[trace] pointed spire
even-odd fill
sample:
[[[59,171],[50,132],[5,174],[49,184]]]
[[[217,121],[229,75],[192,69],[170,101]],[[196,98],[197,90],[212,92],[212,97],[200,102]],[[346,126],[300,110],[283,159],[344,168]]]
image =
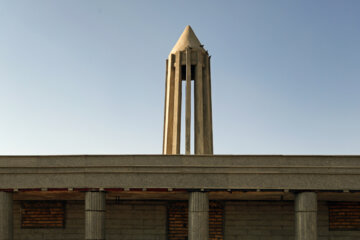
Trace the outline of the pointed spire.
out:
[[[193,49],[199,49],[204,50],[203,47],[193,31],[190,25],[187,25],[184,31],[173,48],[171,52],[172,53],[174,53],[178,51],[184,51],[187,47],[191,47]]]

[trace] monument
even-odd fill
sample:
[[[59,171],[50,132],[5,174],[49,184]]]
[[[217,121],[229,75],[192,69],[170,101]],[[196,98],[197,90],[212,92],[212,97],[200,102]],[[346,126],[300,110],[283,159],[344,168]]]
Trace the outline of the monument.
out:
[[[210,56],[198,39],[190,26],[187,26],[172,50],[166,62],[166,82],[165,105],[164,139],[163,144],[163,154],[180,154],[181,115],[182,95],[182,84],[184,80],[186,84],[185,117],[185,154],[190,154],[191,150],[191,106],[195,106],[194,113],[194,144],[195,154],[213,154],[212,118],[211,93]],[[191,93],[191,81],[194,81],[194,104],[192,104]]]

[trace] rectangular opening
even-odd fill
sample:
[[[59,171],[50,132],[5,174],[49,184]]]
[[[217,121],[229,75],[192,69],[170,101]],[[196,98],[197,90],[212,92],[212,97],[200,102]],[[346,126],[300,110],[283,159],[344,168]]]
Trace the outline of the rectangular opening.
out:
[[[195,93],[194,89],[195,83],[194,81],[191,81],[191,127],[190,125],[191,137],[190,139],[191,143],[191,154],[194,154],[195,152],[195,139],[194,134],[195,130],[194,125],[195,127],[195,98],[194,100],[195,94],[193,93]]]
[[[185,154],[186,128],[186,81],[182,81],[182,96],[181,115],[182,113],[181,120],[181,125],[180,148],[180,154]],[[194,96],[195,98],[194,89],[195,85],[194,81],[190,81],[191,87],[191,104],[190,102],[191,110],[191,117],[190,132],[191,134],[190,139],[190,143],[191,147],[190,150],[190,154],[194,154],[195,140],[194,134],[195,128],[194,129],[195,123],[195,113],[194,108],[195,110],[195,105]]]
[[[185,105],[186,97],[186,81],[185,81],[181,83],[182,90],[181,95],[181,126],[180,143],[180,154],[185,154],[185,142],[186,130],[185,119],[185,115],[186,103]]]
[[[181,68],[181,72],[182,80],[186,80],[186,65],[182,65]],[[191,65],[191,80],[195,80],[195,65]]]

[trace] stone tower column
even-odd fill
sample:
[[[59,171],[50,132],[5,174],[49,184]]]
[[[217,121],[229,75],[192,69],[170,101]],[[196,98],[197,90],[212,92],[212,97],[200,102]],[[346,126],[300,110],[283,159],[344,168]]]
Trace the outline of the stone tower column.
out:
[[[191,192],[189,202],[189,213],[188,234],[189,240],[208,240],[209,236],[209,204],[208,193],[202,192]]]
[[[317,194],[314,192],[303,192],[297,194],[295,200],[295,240],[317,240]]]
[[[106,200],[105,196],[106,196],[105,192],[92,191],[90,192],[86,192],[85,197],[85,240],[105,240],[105,211]]]
[[[182,97],[182,86],[184,81],[186,85],[185,106],[185,154],[191,154],[191,122],[194,120],[194,154],[213,154],[212,118],[211,99],[210,56],[196,36],[190,26],[187,26],[176,44],[172,50],[167,61],[166,74],[165,111],[163,149],[163,154],[180,154],[181,113]],[[194,81],[194,94],[193,105],[191,102],[191,82]],[[191,115],[191,107],[194,106],[194,118]]]
[[[12,240],[13,238],[13,198],[12,193],[4,192],[0,192],[0,239],[3,240]]]

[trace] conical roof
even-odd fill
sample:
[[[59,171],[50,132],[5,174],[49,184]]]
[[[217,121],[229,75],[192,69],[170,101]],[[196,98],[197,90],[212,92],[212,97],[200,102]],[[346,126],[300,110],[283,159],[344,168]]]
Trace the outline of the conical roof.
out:
[[[195,49],[204,50],[203,46],[198,39],[190,26],[191,25],[187,25],[184,31],[173,48],[171,52],[172,53],[174,53],[178,51],[183,51],[188,47]]]

